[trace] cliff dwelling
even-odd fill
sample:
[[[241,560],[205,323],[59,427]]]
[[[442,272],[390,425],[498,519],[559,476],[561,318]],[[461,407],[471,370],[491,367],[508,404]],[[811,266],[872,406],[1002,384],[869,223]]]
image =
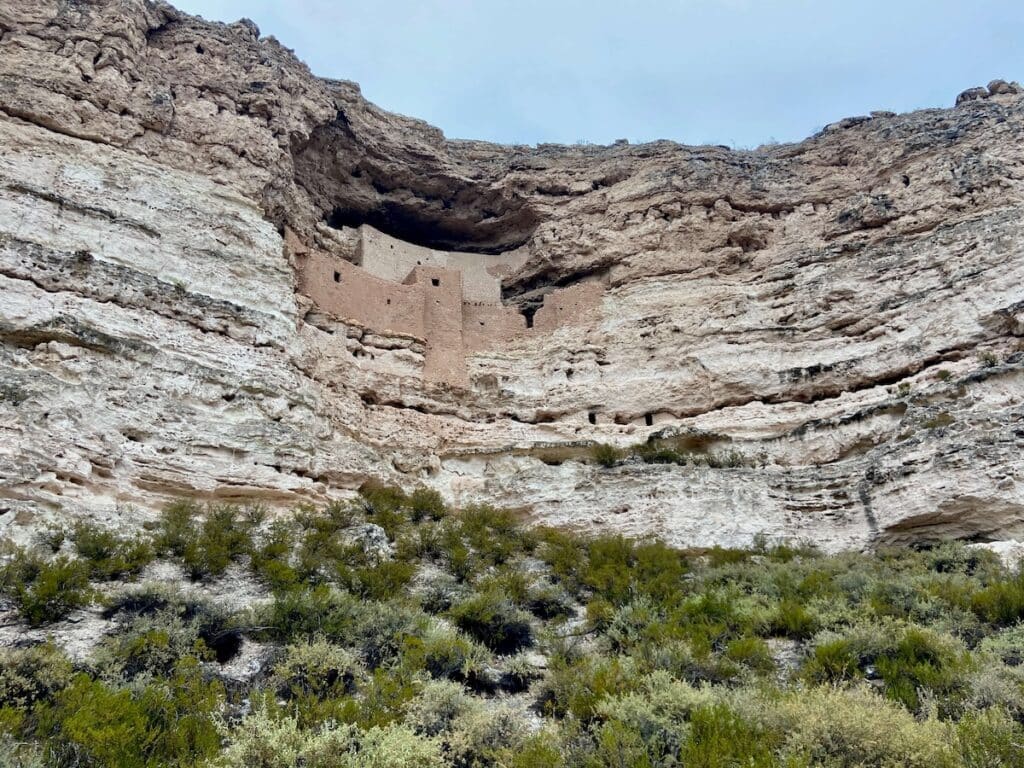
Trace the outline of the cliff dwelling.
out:
[[[537,311],[524,313],[501,301],[502,279],[514,273],[530,257],[526,248],[491,254],[441,251],[405,242],[366,225],[342,230],[353,247],[344,255],[306,248],[290,230],[286,239],[298,266],[299,290],[324,311],[382,334],[405,334],[425,341],[424,379],[456,386],[466,385],[466,356],[513,342],[529,334],[550,333],[563,326],[582,323],[598,315],[605,284],[596,279],[549,291]]]

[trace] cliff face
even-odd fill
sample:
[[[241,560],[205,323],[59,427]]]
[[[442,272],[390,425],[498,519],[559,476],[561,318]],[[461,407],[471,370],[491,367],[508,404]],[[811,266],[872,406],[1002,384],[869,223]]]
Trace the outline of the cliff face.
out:
[[[353,84],[317,79],[288,51],[247,23],[211,24],[144,0],[0,0],[0,525],[18,537],[58,514],[145,517],[174,495],[261,501],[275,507],[344,496],[368,479],[436,487],[455,503],[487,501],[521,508],[537,520],[662,536],[675,543],[746,544],[754,534],[811,539],[830,549],[953,535],[993,540],[1024,537],[1021,443],[1024,377],[1024,95],[1007,83],[968,93],[955,108],[842,120],[802,143],[743,151],[673,144],[513,147],[446,139],[435,128],[367,104]],[[604,287],[597,311],[582,321],[467,354],[464,387],[424,377],[425,340],[332,315],[298,291],[297,272],[306,250],[351,260],[354,228],[366,224],[414,245],[471,253],[525,252],[521,265],[501,279],[504,300],[528,314],[549,291],[599,280]],[[592,442],[634,445],[653,436],[685,449],[744,456],[738,467],[660,465],[629,461],[608,470],[584,459]]]

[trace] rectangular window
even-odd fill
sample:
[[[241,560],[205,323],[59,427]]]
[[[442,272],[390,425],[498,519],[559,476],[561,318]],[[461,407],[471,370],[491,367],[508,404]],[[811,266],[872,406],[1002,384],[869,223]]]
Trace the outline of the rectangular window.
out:
[[[437,278],[433,278],[432,277],[431,282],[434,287],[436,287],[440,286],[440,280]]]
[[[334,282],[339,283],[341,282],[341,276],[340,272],[334,270],[333,277]]]

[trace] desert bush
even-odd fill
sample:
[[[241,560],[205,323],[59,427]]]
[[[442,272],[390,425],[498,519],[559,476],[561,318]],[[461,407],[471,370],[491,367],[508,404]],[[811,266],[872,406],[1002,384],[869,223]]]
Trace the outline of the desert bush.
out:
[[[50,641],[25,648],[6,649],[0,657],[0,707],[12,707],[27,709],[38,702],[47,700],[68,685],[73,675],[71,661]]]
[[[554,658],[538,692],[538,703],[542,711],[549,716],[564,718],[570,715],[585,723],[591,722],[598,714],[598,706],[603,699],[627,693],[635,689],[638,683],[634,661],[628,657],[613,657],[587,656],[571,660],[564,657]]]
[[[418,522],[424,519],[439,521],[447,515],[448,511],[441,496],[437,491],[420,487],[416,489],[409,497],[409,505],[412,521]]]
[[[94,653],[94,663],[109,677],[130,679],[144,673],[157,676],[170,674],[179,659],[191,656],[201,660],[210,660],[215,656],[201,636],[202,628],[199,621],[184,619],[179,611],[172,608],[166,608],[151,614],[133,617],[122,625],[117,632],[104,638]]]
[[[1018,666],[1024,664],[1024,622],[1016,625],[1001,629],[989,636],[982,639],[978,645],[978,650],[995,655],[1004,663],[1013,666]]]
[[[264,707],[249,715],[235,728],[223,728],[230,743],[216,764],[222,768],[442,768],[445,764],[441,756],[439,744],[435,740],[418,736],[404,726],[371,727],[363,732],[351,725],[326,724],[316,729],[301,729],[296,718],[280,713],[271,713]]]
[[[469,695],[461,684],[448,680],[432,680],[423,685],[416,697],[409,702],[405,711],[405,723],[417,733],[428,736],[438,736],[451,730],[456,719],[467,712],[476,705],[474,699]]]
[[[368,603],[364,605],[356,631],[354,643],[366,663],[372,670],[398,656],[408,638],[423,636],[430,624],[430,619],[422,612],[402,602],[391,601],[386,603]]]
[[[401,489],[371,483],[365,485],[360,489],[368,519],[385,530],[389,539],[395,540],[414,514],[418,514],[411,509],[411,499]]]
[[[952,638],[946,639],[925,629],[909,628],[892,648],[887,649],[873,659],[879,674],[885,682],[885,692],[889,697],[902,703],[913,712],[919,710],[921,705],[920,693],[923,689],[950,702],[962,693],[965,686],[964,674],[970,666],[969,656]]]
[[[493,651],[502,654],[510,654],[533,644],[533,633],[528,614],[516,608],[513,603],[494,590],[475,594],[453,606],[448,613],[454,623],[461,629],[481,642]]]
[[[475,505],[460,511],[456,516],[459,533],[474,555],[490,565],[500,565],[516,555],[532,551],[536,543],[534,534],[520,523],[511,511],[498,509],[487,505]]]
[[[1009,715],[1004,708],[995,707],[969,712],[956,724],[956,743],[964,768],[992,768],[1019,765],[1024,754],[1024,726]]]
[[[30,625],[35,626],[51,623],[63,618],[72,611],[91,602],[93,594],[89,587],[89,567],[84,561],[61,556],[46,560],[31,551],[18,549],[11,560],[0,569],[0,591],[15,602],[21,614]]]
[[[258,509],[249,511],[250,515],[243,515],[242,511],[231,505],[208,506],[204,511],[192,502],[178,502],[168,506],[163,512],[158,527],[155,543],[158,552],[172,555],[180,559],[193,581],[222,575],[231,563],[237,561],[252,551],[252,531],[255,521],[251,515],[260,513]]]
[[[44,749],[38,744],[19,740],[8,734],[0,732],[0,768],[48,768]]]
[[[433,625],[421,637],[415,636],[406,637],[401,651],[403,663],[413,669],[423,669],[434,678],[445,678],[461,681],[473,680],[480,675],[490,659],[490,654],[485,648],[456,631]]]
[[[772,672],[775,668],[775,663],[768,645],[760,638],[748,636],[743,636],[730,641],[726,647],[724,655],[729,660],[742,665],[756,672]]]
[[[301,580],[298,571],[292,564],[292,557],[296,544],[295,536],[291,526],[287,522],[278,520],[274,522],[265,536],[258,546],[254,546],[251,556],[251,567],[258,577],[272,590],[276,592],[286,590],[295,586]]]
[[[136,536],[120,536],[111,530],[87,523],[79,523],[75,528],[72,536],[77,554],[89,564],[90,574],[93,578],[106,580],[136,574],[154,558],[153,547],[147,539]]]
[[[221,745],[213,717],[223,703],[223,689],[219,683],[203,681],[197,663],[186,660],[179,663],[170,677],[162,682],[153,682],[135,691],[114,687],[79,673],[57,697],[54,704],[40,715],[40,728],[53,734],[50,750],[57,753],[73,754],[86,765],[136,767],[193,765],[216,754]]]
[[[971,608],[982,620],[999,627],[1010,626],[1024,619],[1024,569],[1020,572],[994,581],[974,594],[971,601]]]
[[[358,635],[358,629],[364,615],[364,604],[354,596],[326,585],[320,585],[315,587],[297,587],[278,594],[272,602],[257,609],[253,623],[260,628],[255,635],[272,641],[285,642],[300,638],[311,639],[321,636],[345,646],[353,645]]]
[[[779,603],[770,621],[770,630],[773,635],[787,637],[797,640],[804,640],[810,638],[817,629],[817,620],[803,605],[794,600],[785,599]]]
[[[390,560],[371,565],[347,569],[339,573],[339,583],[351,592],[369,600],[384,600],[400,595],[415,573],[416,566],[412,563],[395,560]]]
[[[591,457],[596,463],[605,468],[611,468],[619,464],[623,457],[623,453],[613,445],[601,443],[592,446],[590,450]]]
[[[363,673],[360,665],[352,652],[329,642],[320,636],[309,640],[293,643],[285,649],[284,656],[274,667],[271,682],[280,695],[290,698],[313,696],[318,698],[339,697],[354,692],[357,680],[361,678]]]
[[[852,679],[861,676],[861,663],[856,645],[845,637],[818,643],[813,649],[809,658],[805,660],[802,666],[802,674],[807,680],[817,683],[835,683]]]
[[[486,704],[469,707],[457,716],[447,736],[448,753],[453,765],[468,768],[485,768],[498,765],[498,758],[508,750],[517,750],[528,735],[528,727],[522,712],[506,704]]]
[[[723,703],[715,703],[697,708],[690,715],[686,739],[680,751],[682,765],[696,768],[741,765],[753,768],[772,768],[777,764],[775,754],[781,740],[780,734],[742,716]]]
[[[736,698],[746,717],[759,723],[760,727],[784,739],[781,750],[783,754],[806,765],[842,768],[860,768],[864,766],[883,766],[889,768],[952,768],[956,763],[949,726],[934,719],[919,721],[896,703],[887,701],[865,687],[843,688],[816,687],[787,693]]]
[[[635,734],[644,746],[643,755],[654,765],[660,765],[662,761],[678,755],[686,742],[689,730],[688,719],[696,710],[711,706],[714,700],[709,691],[695,688],[684,682],[675,679],[665,672],[655,672],[639,681],[637,690],[628,694],[608,697],[596,703],[596,712],[603,720],[621,725],[620,733]]]

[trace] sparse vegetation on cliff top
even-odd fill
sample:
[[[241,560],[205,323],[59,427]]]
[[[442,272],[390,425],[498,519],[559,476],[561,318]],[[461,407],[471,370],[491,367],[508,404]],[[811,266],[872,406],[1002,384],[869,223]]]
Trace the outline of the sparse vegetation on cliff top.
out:
[[[83,524],[62,537],[50,531],[39,550],[10,547],[0,577],[1,593],[27,625],[46,627],[56,640],[0,652],[0,765],[115,766],[551,766],[988,766],[1020,764],[1024,744],[1024,574],[1005,568],[992,553],[952,542],[928,549],[824,556],[810,546],[760,542],[749,550],[678,551],[657,542],[525,528],[510,513],[485,507],[449,511],[435,493],[368,487],[360,500],[271,520],[261,511],[174,503],[149,535],[126,536]],[[109,623],[92,651],[70,659],[60,647],[65,618],[84,611]],[[214,601],[201,590],[245,584],[258,599]],[[178,568],[181,584],[167,584],[167,568]]]

